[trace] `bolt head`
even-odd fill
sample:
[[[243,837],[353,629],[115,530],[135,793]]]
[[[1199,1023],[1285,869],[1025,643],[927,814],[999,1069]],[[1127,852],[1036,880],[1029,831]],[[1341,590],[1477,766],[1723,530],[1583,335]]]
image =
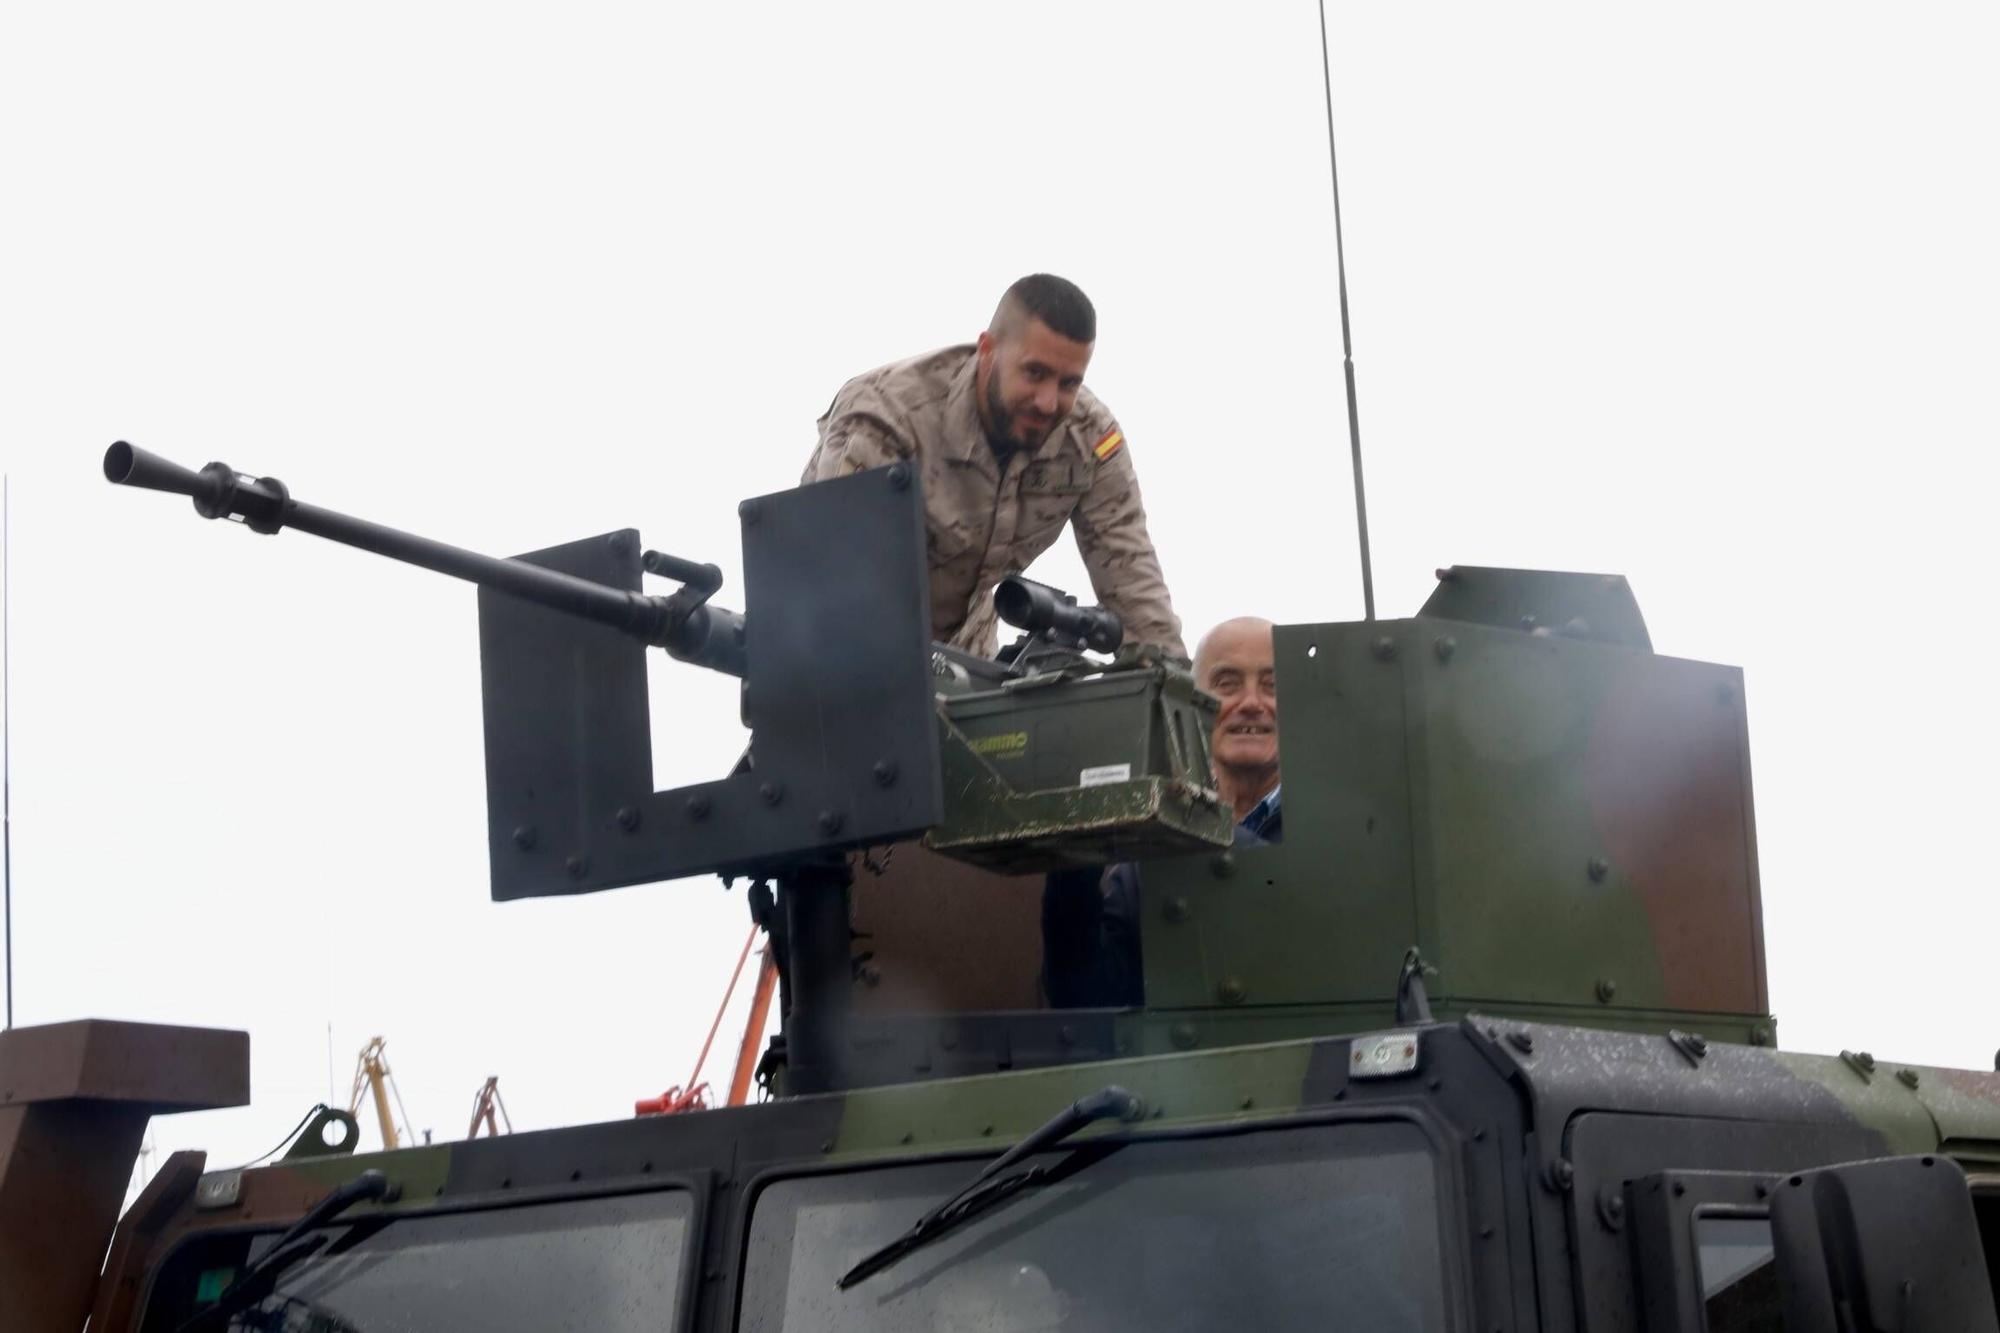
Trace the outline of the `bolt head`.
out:
[[[1169,1032],[1170,1040],[1175,1047],[1181,1049],[1190,1049],[1197,1044],[1197,1032],[1191,1023],[1182,1022],[1174,1025]]]
[[[1191,914],[1191,905],[1185,896],[1175,896],[1167,901],[1163,908],[1163,915],[1168,922],[1178,923],[1186,921]]]
[[[1236,977],[1228,977],[1218,985],[1217,992],[1218,998],[1225,1004],[1241,1004],[1247,996],[1247,988],[1241,979]]]
[[[1534,1042],[1532,1034],[1525,1030],[1512,1030],[1507,1035],[1507,1043],[1523,1054],[1532,1054],[1534,1047]]]
[[[889,470],[889,481],[892,489],[899,491],[906,490],[910,482],[910,470],[907,463],[899,462],[892,465]]]
[[[885,758],[876,762],[872,769],[872,776],[878,786],[887,787],[894,785],[899,776],[899,767],[894,760]]]
[[[1224,851],[1219,853],[1212,857],[1210,863],[1211,872],[1217,879],[1226,879],[1233,876],[1236,868],[1232,853]]]
[[[1377,659],[1386,662],[1395,660],[1397,653],[1397,644],[1393,637],[1385,635],[1376,639],[1372,646],[1372,650]]]
[[[692,819],[698,821],[706,819],[712,810],[712,801],[708,794],[697,792],[689,797],[685,804],[687,812]]]
[[[1438,636],[1434,643],[1434,651],[1437,658],[1440,662],[1449,662],[1455,656],[1457,645],[1454,637],[1449,635]]]
[[[1599,1196],[1598,1209],[1600,1217],[1607,1228],[1614,1231],[1621,1229],[1625,1215],[1625,1207],[1621,1191],[1615,1187],[1607,1187]]]
[[[619,808],[615,816],[618,826],[626,832],[630,832],[636,830],[640,822],[639,812],[635,806],[627,805]]]
[[[538,833],[535,827],[531,825],[523,825],[515,828],[512,833],[512,840],[515,846],[523,852],[531,850],[536,846],[538,839]]]
[[[760,797],[766,805],[775,807],[783,800],[783,784],[775,780],[771,780],[761,784],[759,788]]]
[[[1608,979],[1598,979],[1595,986],[1596,998],[1603,1003],[1608,1003],[1615,997],[1617,989],[1615,981]]]
[[[1910,1068],[1899,1069],[1897,1077],[1905,1086],[1914,1090],[1919,1086],[1920,1078],[1917,1070]]]
[[[1606,858],[1599,856],[1594,856],[1587,862],[1587,872],[1592,882],[1602,882],[1609,876],[1610,864]]]
[[[569,876],[573,879],[582,879],[589,871],[589,859],[583,854],[579,852],[570,855],[565,862],[565,868]]]
[[[839,812],[831,810],[823,810],[817,816],[816,825],[822,836],[830,837],[838,833],[842,825],[843,820]]]
[[[755,499],[746,499],[739,504],[739,518],[746,525],[753,525],[760,520],[762,511],[761,503]]]

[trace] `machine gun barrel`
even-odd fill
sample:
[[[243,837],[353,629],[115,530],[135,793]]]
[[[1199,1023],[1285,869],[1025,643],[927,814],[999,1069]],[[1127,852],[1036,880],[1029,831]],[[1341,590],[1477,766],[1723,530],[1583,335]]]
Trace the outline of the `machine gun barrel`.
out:
[[[745,671],[741,614],[703,604],[719,575],[709,585],[663,597],[619,589],[515,559],[492,557],[292,499],[283,483],[274,478],[252,478],[216,461],[195,472],[121,440],[107,449],[102,466],[109,482],[187,495],[203,518],[233,518],[265,536],[291,528],[496,590],[545,607],[610,626],[684,660],[740,677]],[[714,568],[665,558],[675,565],[708,571]]]

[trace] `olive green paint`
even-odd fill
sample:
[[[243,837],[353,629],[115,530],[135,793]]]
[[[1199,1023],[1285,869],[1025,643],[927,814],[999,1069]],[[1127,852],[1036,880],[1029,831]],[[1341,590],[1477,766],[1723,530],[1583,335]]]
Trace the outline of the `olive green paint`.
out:
[[[906,1155],[914,1150],[957,1151],[999,1147],[1023,1137],[1077,1099],[1115,1083],[1145,1100],[1148,1126],[1171,1127],[1284,1113],[1303,1105],[1304,1080],[1314,1045],[1298,1041],[1144,1059],[1131,1059],[887,1087],[844,1094],[843,1116],[832,1154],[843,1158]],[[1114,1132],[1116,1125],[1086,1129],[1085,1134]]]

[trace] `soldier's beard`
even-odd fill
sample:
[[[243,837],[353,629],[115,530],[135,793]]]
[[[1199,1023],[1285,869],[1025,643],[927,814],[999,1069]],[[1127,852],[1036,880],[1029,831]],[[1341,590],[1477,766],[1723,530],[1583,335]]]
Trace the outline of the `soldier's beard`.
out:
[[[988,442],[995,452],[1003,458],[1016,450],[1037,448],[1060,422],[1052,422],[1034,438],[1027,438],[1027,432],[1017,425],[1016,414],[1007,408],[1000,393],[999,375],[995,373],[989,378],[986,393],[987,418],[989,423]]]

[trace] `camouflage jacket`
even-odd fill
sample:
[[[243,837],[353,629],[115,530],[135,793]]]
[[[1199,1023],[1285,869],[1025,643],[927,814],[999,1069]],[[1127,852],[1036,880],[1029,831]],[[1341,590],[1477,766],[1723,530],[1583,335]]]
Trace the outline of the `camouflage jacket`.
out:
[[[1080,390],[1072,412],[1033,453],[1017,452],[1001,463],[985,438],[975,405],[975,347],[968,343],[869,371],[845,384],[818,423],[819,443],[801,479],[806,484],[905,459],[917,459],[925,497],[934,636],[955,646],[990,657],[999,638],[991,590],[1000,577],[1025,568],[1052,544],[1067,523],[1072,526],[1097,599],[1123,619],[1127,642],[1156,644],[1185,659],[1180,630],[1147,528],[1136,474],[1116,420],[1087,388]]]

